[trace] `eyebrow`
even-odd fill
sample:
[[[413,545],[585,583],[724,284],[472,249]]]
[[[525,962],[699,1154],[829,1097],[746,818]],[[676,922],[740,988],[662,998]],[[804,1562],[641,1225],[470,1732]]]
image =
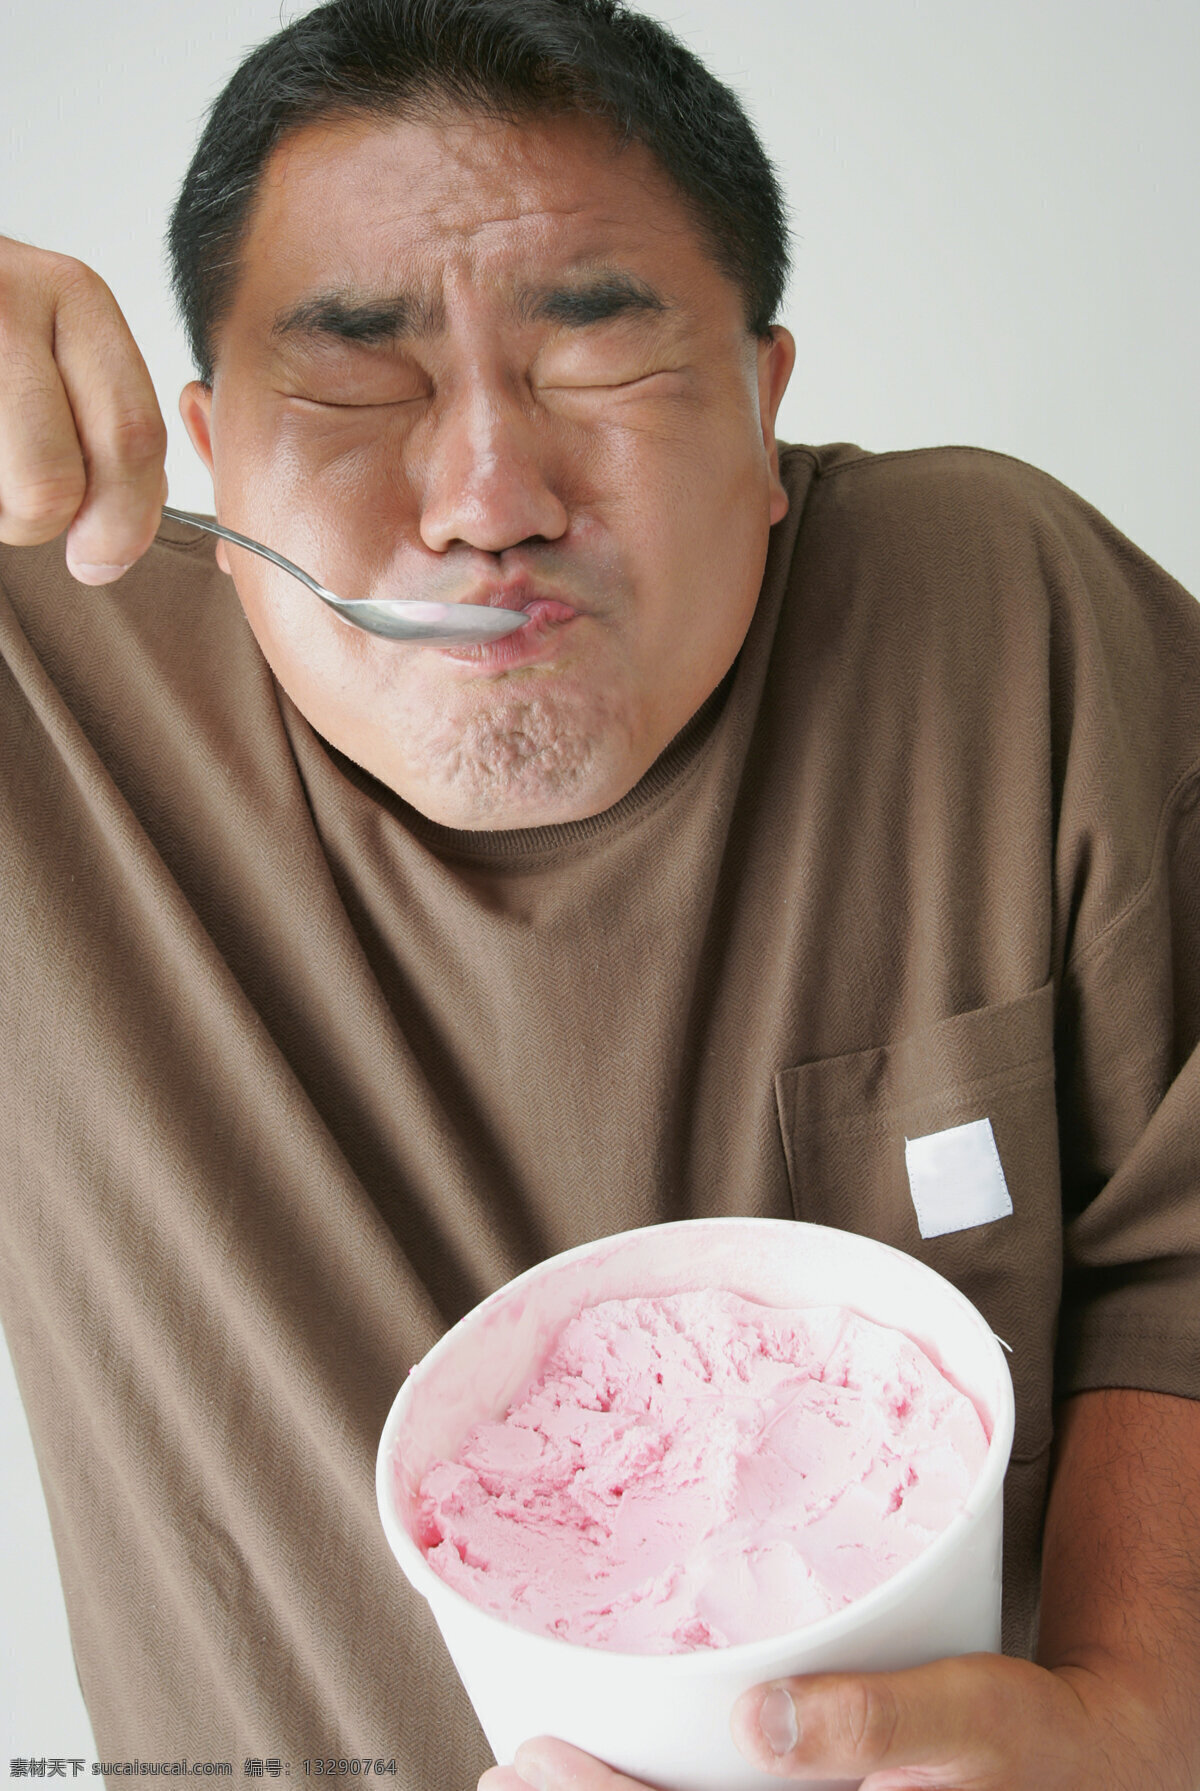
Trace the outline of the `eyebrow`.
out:
[[[437,333],[442,323],[438,310],[423,305],[412,296],[400,294],[378,299],[355,299],[336,291],[309,296],[276,317],[271,329],[271,337],[331,338],[368,345]]]
[[[364,298],[333,291],[308,296],[277,316],[271,328],[271,337],[329,338],[367,345],[438,335],[445,326],[444,306],[404,293]],[[651,285],[625,272],[600,272],[590,277],[541,287],[521,288],[512,307],[521,322],[553,322],[568,328],[581,328],[628,313],[658,313],[671,308]]]
[[[666,311],[669,307],[660,294],[648,284],[625,272],[599,273],[584,281],[522,291],[518,296],[517,310],[523,321],[547,321],[573,328],[583,327],[627,313]]]

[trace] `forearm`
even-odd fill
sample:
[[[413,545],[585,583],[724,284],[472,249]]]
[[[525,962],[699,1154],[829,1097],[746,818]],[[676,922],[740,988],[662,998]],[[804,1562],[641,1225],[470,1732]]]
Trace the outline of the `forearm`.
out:
[[[1193,1791],[1200,1785],[1200,1401],[1117,1389],[1079,1394],[1060,1407],[1055,1463],[1045,1529],[1039,1662],[1068,1675],[1082,1696],[1121,1731],[1133,1725],[1138,1745],[1152,1737],[1159,1762],[1157,1784]]]

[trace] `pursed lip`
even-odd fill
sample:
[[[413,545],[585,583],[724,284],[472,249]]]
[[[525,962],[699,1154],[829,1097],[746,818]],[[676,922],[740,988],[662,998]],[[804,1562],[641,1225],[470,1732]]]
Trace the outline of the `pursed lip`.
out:
[[[489,584],[466,594],[461,600],[488,607],[498,607],[514,611],[523,610],[529,612],[532,620],[548,623],[560,623],[572,620],[579,611],[552,591],[542,588],[534,581],[523,579],[502,585]]]
[[[550,642],[557,631],[579,618],[582,612],[555,595],[538,587],[533,581],[522,580],[511,584],[482,586],[463,596],[460,601],[526,612],[529,619],[526,625],[497,641],[476,645],[449,645],[432,648],[440,655],[482,668],[505,670],[550,651]]]

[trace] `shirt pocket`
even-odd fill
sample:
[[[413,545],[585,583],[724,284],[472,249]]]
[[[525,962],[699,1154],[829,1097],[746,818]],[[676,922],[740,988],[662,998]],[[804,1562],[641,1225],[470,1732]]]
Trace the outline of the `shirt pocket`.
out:
[[[1008,1343],[1017,1406],[1013,1460],[1032,1460],[1048,1446],[1053,1426],[1053,1363],[1062,1273],[1062,1226],[1054,1061],[1054,989],[1051,983],[1027,996],[950,1017],[887,1045],[785,1068],[775,1076],[775,1091],[794,1214],[799,1219],[871,1236],[917,1257],[951,1281],[977,1306],[994,1332]],[[984,1119],[990,1121],[1013,1212],[934,1237],[922,1237],[906,1168],[905,1141]]]

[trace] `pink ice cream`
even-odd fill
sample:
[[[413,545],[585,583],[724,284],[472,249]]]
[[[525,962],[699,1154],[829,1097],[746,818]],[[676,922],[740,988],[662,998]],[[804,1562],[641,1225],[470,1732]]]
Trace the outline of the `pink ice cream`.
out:
[[[524,1628],[603,1649],[656,1655],[719,1647],[776,1635],[838,1611],[918,1556],[960,1511],[983,1465],[989,1440],[977,1411],[907,1336],[836,1307],[777,1310],[722,1291],[607,1301],[585,1309],[564,1327],[528,1389],[501,1421],[480,1423],[469,1433],[455,1462],[434,1462],[420,1483],[418,1539],[439,1576],[474,1603]]]

